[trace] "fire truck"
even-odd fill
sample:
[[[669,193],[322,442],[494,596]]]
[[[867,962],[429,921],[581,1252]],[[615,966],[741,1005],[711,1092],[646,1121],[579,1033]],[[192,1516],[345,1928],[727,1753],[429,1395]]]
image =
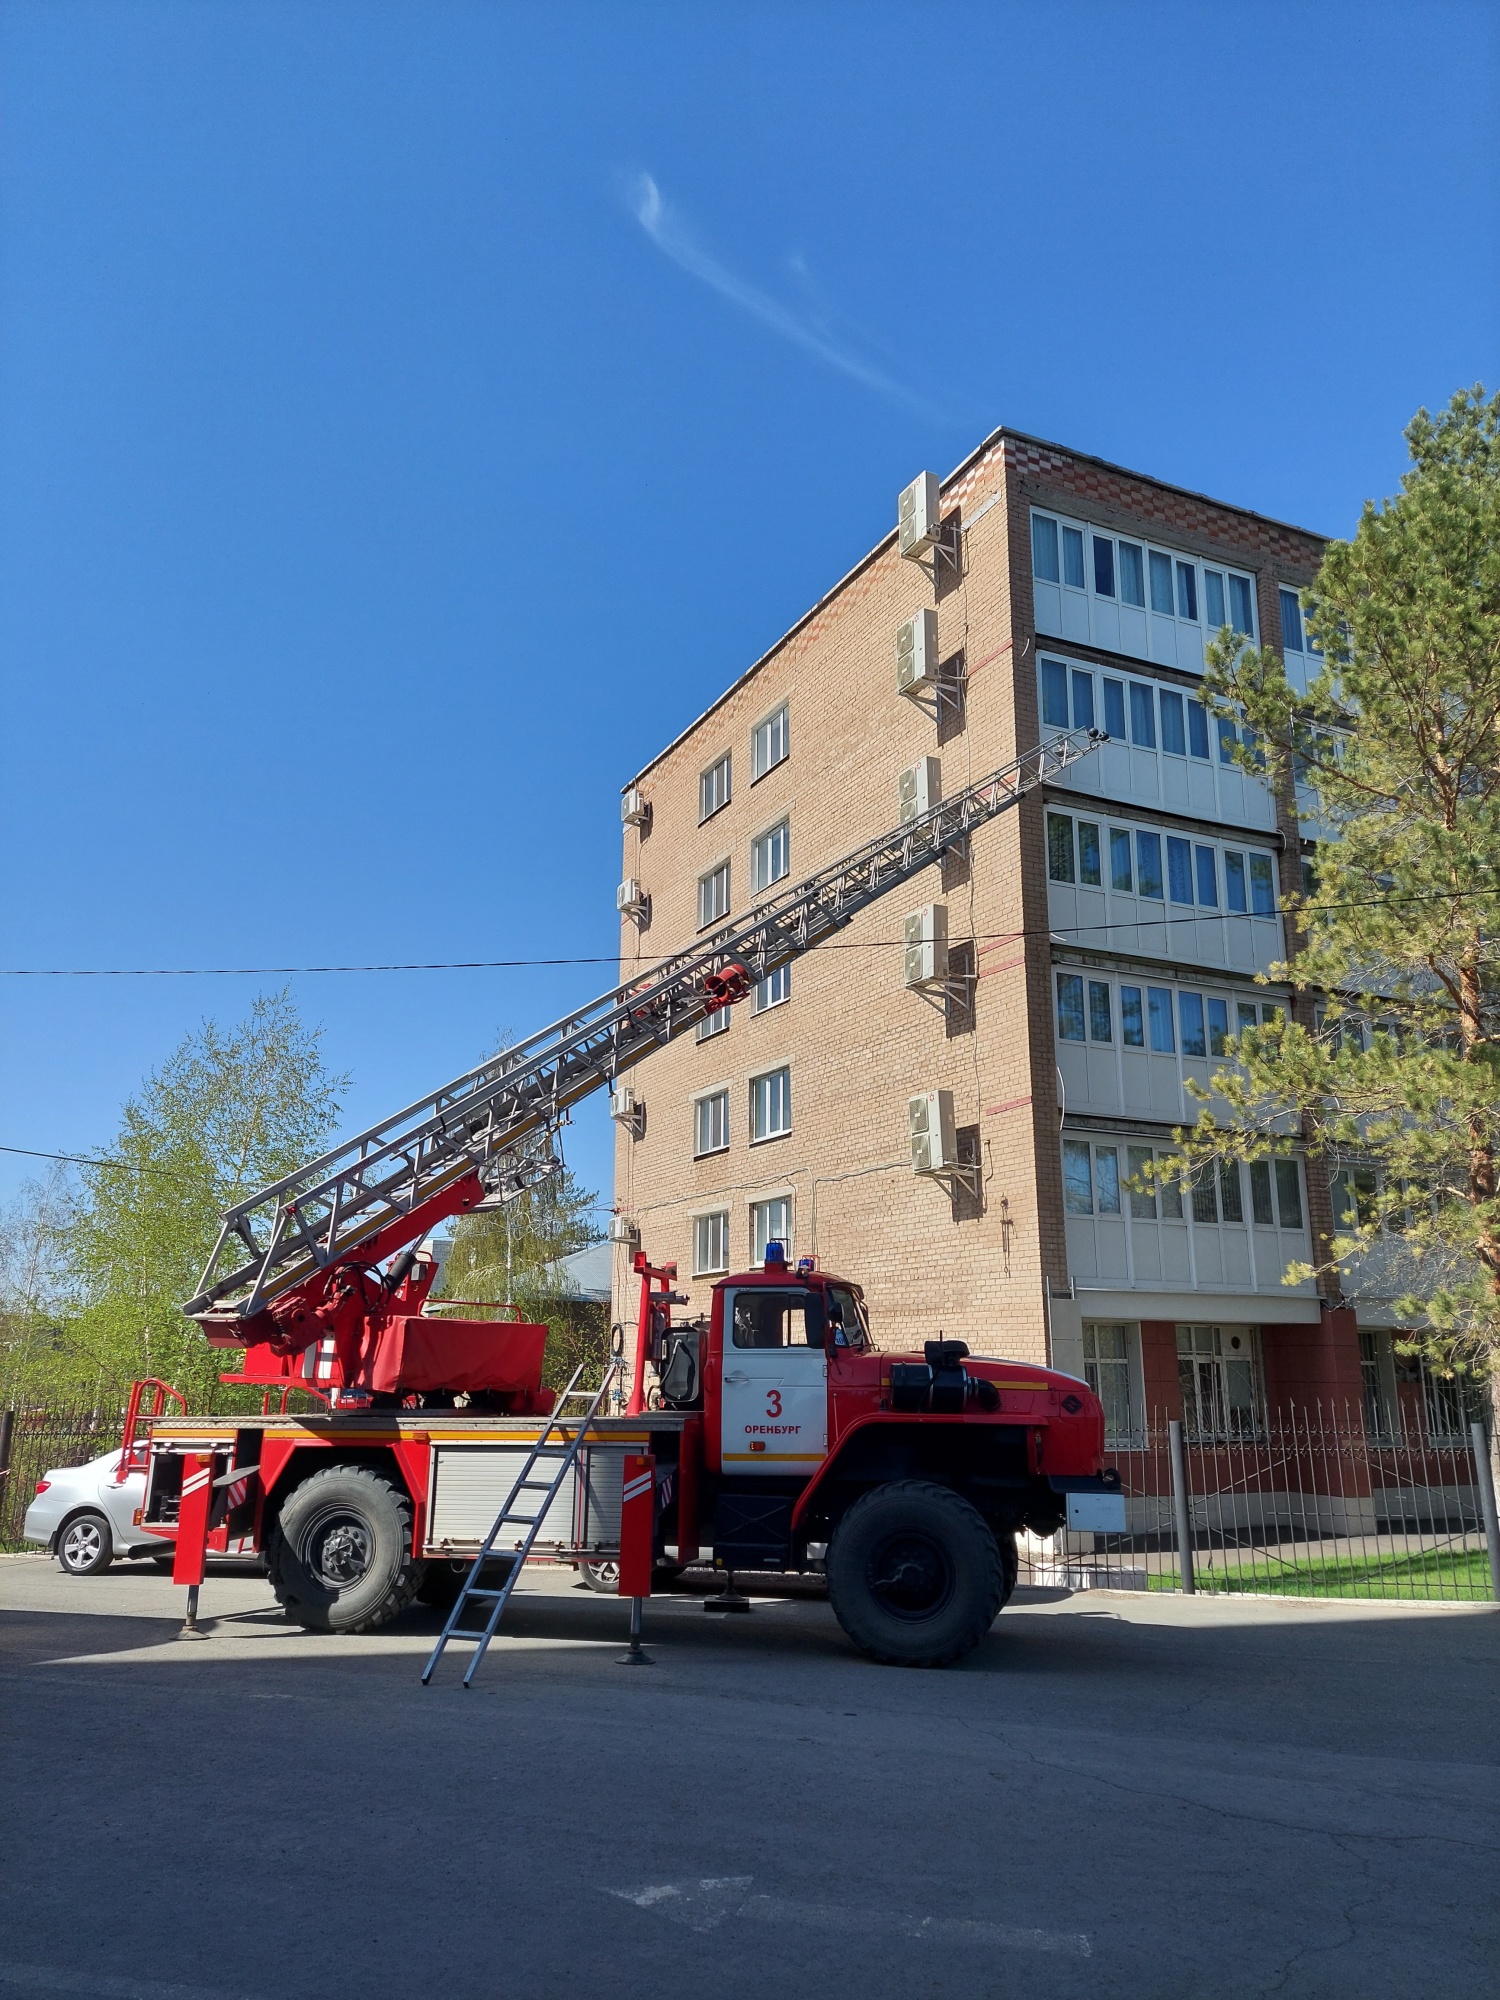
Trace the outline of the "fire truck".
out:
[[[714,1283],[707,1310],[687,1318],[673,1267],[634,1253],[641,1294],[632,1353],[621,1339],[598,1380],[578,1371],[560,1394],[542,1385],[546,1329],[435,1294],[434,1228],[506,1202],[556,1169],[555,1134],[573,1105],[749,991],[752,984],[817,945],[1096,746],[1095,731],[1053,739],[635,979],[230,1209],[188,1313],[210,1344],[240,1357],[221,1379],[262,1390],[258,1416],[208,1417],[173,1411],[160,1384],[133,1393],[121,1462],[147,1470],[140,1526],[175,1543],[174,1578],[188,1585],[190,1630],[207,1553],[260,1553],[285,1612],[315,1631],[370,1632],[422,1597],[448,1610],[426,1679],[452,1639],[472,1641],[471,1680],[527,1561],[569,1562],[633,1600],[633,1652],[642,1599],[708,1564],[726,1578],[725,1604],[743,1603],[735,1578],[821,1574],[835,1614],[853,1644],[881,1662],[939,1666],[981,1639],[1016,1583],[1015,1532],[1124,1525],[1117,1476],[1105,1468],[1103,1410],[1085,1383],[1039,1366],[974,1358],[960,1340],[933,1340],[915,1354],[876,1349],[861,1286],[768,1244],[761,1267]]]

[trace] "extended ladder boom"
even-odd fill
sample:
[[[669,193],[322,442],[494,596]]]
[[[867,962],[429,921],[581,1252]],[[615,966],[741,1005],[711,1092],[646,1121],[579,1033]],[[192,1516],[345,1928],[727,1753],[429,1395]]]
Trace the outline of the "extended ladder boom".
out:
[[[569,1108],[766,976],[825,941],[876,900],[908,880],[1106,740],[1099,731],[1061,734],[792,888],[759,904],[750,914],[486,1062],[228,1211],[196,1296],[183,1309],[210,1331],[243,1322],[340,1262],[394,1250],[392,1226],[410,1217],[419,1231],[439,1215],[444,1195],[479,1178],[492,1193],[522,1186],[539,1171],[538,1155]]]

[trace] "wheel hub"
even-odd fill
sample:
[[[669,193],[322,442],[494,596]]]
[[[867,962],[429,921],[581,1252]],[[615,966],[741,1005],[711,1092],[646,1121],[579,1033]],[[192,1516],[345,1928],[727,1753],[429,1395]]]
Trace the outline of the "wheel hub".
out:
[[[308,1565],[322,1581],[331,1588],[344,1589],[359,1581],[369,1568],[372,1555],[371,1539],[365,1524],[349,1515],[319,1525],[309,1540]]]
[[[947,1553],[937,1541],[921,1533],[909,1532],[887,1537],[873,1553],[868,1572],[870,1591],[891,1614],[908,1619],[929,1618],[941,1610],[951,1596],[954,1586],[953,1568]]]

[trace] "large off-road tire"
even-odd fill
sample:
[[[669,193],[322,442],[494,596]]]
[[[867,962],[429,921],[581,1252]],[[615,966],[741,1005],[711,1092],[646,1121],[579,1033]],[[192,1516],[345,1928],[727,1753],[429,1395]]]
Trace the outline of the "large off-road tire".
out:
[[[283,1502],[277,1527],[266,1548],[268,1569],[275,1595],[289,1616],[315,1632],[356,1633],[374,1630],[398,1616],[415,1597],[426,1565],[412,1553],[412,1512],[409,1497],[380,1473],[362,1466],[336,1465],[316,1473],[298,1485]]]
[[[826,1560],[830,1600],[838,1621],[856,1646],[881,1663],[919,1667],[945,1666],[973,1648],[987,1632],[1004,1601],[1006,1577],[1000,1546],[979,1511],[958,1493],[932,1482],[909,1480],[874,1488],[854,1503],[837,1528]]]

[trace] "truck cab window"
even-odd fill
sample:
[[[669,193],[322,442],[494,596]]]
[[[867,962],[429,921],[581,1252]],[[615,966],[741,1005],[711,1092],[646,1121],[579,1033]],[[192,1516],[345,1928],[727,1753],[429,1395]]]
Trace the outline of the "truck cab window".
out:
[[[734,1293],[732,1305],[732,1344],[737,1348],[778,1348],[790,1346],[823,1346],[824,1315],[822,1298],[818,1293],[749,1288]]]
[[[869,1346],[869,1339],[860,1302],[851,1291],[840,1287],[830,1287],[827,1293],[828,1321],[834,1332],[835,1345],[861,1351]]]

